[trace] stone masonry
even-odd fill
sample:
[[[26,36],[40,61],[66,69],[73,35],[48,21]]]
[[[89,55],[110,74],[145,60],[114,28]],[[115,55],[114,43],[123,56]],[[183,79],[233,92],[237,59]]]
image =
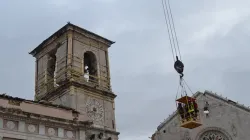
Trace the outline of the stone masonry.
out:
[[[250,108],[246,107],[226,98],[224,98],[214,93],[207,91],[203,92],[205,93],[197,92],[195,95],[200,110],[200,114],[202,125],[200,127],[193,129],[179,128],[179,117],[176,112],[166,119],[163,123],[159,125],[156,132],[152,136],[152,140],[211,140],[249,140],[250,136],[249,130],[250,128]],[[203,109],[205,102],[209,102],[209,115],[207,116],[203,113]]]
[[[116,131],[115,110],[115,101],[116,96],[112,91],[110,80],[110,75],[108,53],[108,49],[114,42],[89,31],[72,24],[68,23],[40,44],[40,45],[29,53],[36,58],[35,83],[35,100],[33,101],[9,96],[5,94],[0,95],[0,138],[5,140],[16,139],[34,140],[35,139],[49,139],[60,140],[64,139],[77,140],[118,140],[119,132]]]

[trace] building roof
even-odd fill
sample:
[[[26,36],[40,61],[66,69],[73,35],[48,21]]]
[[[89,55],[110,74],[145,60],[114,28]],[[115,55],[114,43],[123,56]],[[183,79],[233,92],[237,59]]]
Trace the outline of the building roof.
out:
[[[47,106],[52,107],[53,107],[66,110],[70,110],[76,113],[80,113],[79,112],[75,110],[75,109],[60,105],[53,104],[49,102],[36,101],[24,99],[23,98],[15,97],[10,96],[4,93],[5,94],[0,94],[0,98],[9,100],[13,100],[17,101],[26,102],[38,104]]]
[[[40,44],[33,50],[28,54],[30,54],[34,56],[40,51],[43,49],[43,45],[47,43],[46,42],[53,38],[53,37],[57,37],[61,35],[67,31],[68,27],[73,27],[73,29],[77,29],[81,31],[83,31],[95,36],[100,38],[110,43],[111,44],[115,43],[116,42],[107,39],[99,35],[85,29],[75,25],[69,22],[68,23],[53,34],[45,40]]]
[[[249,112],[250,112],[250,107],[247,107],[243,105],[238,103],[226,98],[227,97],[223,97],[218,95],[217,94],[210,91],[207,91],[207,89],[204,93],[200,92],[199,91],[194,94],[193,97],[196,98],[200,95],[202,94],[211,96],[215,98],[223,101],[236,107],[246,111]],[[158,132],[161,129],[169,122],[177,115],[177,111],[174,111],[176,112],[172,112],[174,113],[172,114],[160,124],[157,128]]]

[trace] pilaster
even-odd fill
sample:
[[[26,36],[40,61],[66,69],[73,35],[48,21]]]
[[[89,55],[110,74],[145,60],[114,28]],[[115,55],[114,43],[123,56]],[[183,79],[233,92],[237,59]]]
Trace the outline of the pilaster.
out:
[[[39,127],[39,134],[41,135],[45,135],[45,126],[40,124]]]
[[[86,135],[85,131],[81,130],[80,131],[79,136],[79,140],[86,140]]]
[[[25,122],[23,121],[18,121],[18,131],[23,132],[25,132]]]

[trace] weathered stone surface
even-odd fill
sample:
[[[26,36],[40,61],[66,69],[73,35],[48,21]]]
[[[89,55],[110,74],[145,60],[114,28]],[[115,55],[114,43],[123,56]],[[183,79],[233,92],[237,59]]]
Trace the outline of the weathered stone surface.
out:
[[[62,128],[58,128],[58,137],[64,137],[64,129]]]
[[[41,135],[45,135],[45,126],[40,124],[39,127],[39,134]]]
[[[25,122],[23,121],[19,121],[18,124],[18,131],[23,132],[25,132]]]
[[[3,128],[3,118],[0,118],[0,129]]]
[[[119,134],[116,130],[116,127],[111,124],[115,122],[115,113],[112,105],[116,96],[111,90],[110,83],[110,78],[108,56],[107,50],[113,42],[81,28],[69,23],[43,42],[35,49],[31,53],[36,59],[35,89],[36,93],[34,101],[13,97],[3,94],[0,95],[0,139],[9,140],[19,139],[28,140],[60,140],[64,139],[77,140],[89,140],[89,137],[94,134],[96,138],[100,133],[104,132],[102,128],[105,128],[105,136],[112,137],[112,140],[117,140]],[[84,64],[84,54],[86,51],[94,53],[95,61],[91,59],[91,63],[98,65],[94,68],[96,80],[94,84],[87,83],[83,76],[84,72],[83,66]]]
[[[213,138],[219,137],[216,139],[227,140],[249,140],[250,135],[249,131],[250,127],[249,123],[250,121],[250,109],[239,104],[210,92],[206,91],[205,90],[205,94],[199,92],[195,95],[197,99],[200,111],[200,115],[202,124],[202,126],[191,130],[179,127],[179,120],[178,115],[174,114],[158,127],[158,129],[155,134],[154,140],[163,140],[167,139],[176,140],[205,140],[209,137]],[[209,117],[206,117],[203,112],[203,108],[206,101],[209,103]]]

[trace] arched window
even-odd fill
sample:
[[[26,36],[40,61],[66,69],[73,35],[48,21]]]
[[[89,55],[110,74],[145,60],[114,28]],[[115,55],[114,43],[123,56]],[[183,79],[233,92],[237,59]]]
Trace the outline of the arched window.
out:
[[[84,53],[84,73],[87,74],[88,74],[88,81],[92,82],[96,82],[97,80],[97,60],[95,54],[92,52],[88,51]]]
[[[54,86],[55,88],[56,84],[56,68],[57,70],[56,61],[57,61],[56,58],[56,50],[52,51],[47,55],[49,55],[48,58],[47,65],[48,79],[47,79],[49,83],[50,86]]]
[[[197,140],[233,140],[231,135],[228,132],[221,128],[215,127],[208,127],[204,129],[197,134],[196,139]]]
[[[226,135],[219,131],[213,130],[209,130],[211,131],[207,131],[202,134],[199,140],[230,140]]]

